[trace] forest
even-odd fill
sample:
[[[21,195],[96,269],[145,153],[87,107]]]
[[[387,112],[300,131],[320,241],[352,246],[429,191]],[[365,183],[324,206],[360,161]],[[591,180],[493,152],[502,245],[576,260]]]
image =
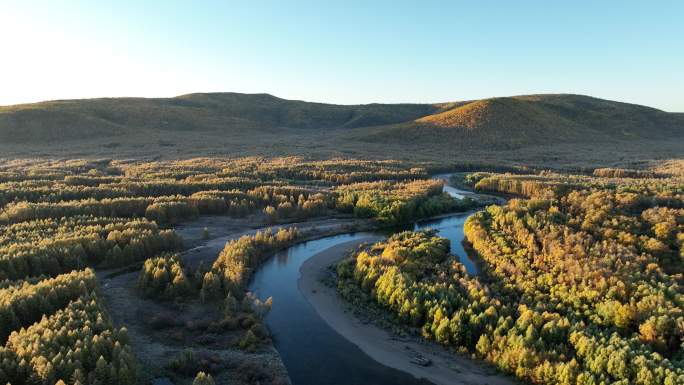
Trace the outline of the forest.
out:
[[[273,304],[271,299],[258,299],[246,289],[256,269],[278,251],[325,233],[298,228],[313,219],[362,220],[371,229],[395,229],[420,219],[477,208],[477,199],[454,199],[442,191],[443,181],[429,177],[438,172],[466,170],[455,174],[453,184],[508,198],[507,203],[473,211],[465,223],[465,248],[477,262],[481,274],[471,276],[451,251],[450,242],[431,230],[399,232],[350,256],[336,266],[338,292],[358,307],[377,306],[391,323],[461,354],[477,357],[528,383],[573,385],[598,384],[674,385],[684,383],[684,185],[679,177],[661,172],[605,168],[575,174],[519,168],[495,173],[495,168],[457,167],[439,164],[337,159],[318,161],[295,158],[202,158],[177,161],[58,160],[17,162],[0,169],[0,384],[136,384],[150,381],[126,325],[113,322],[106,282],[134,271],[134,298],[145,306],[207,316],[204,320],[182,324],[164,313],[145,320],[152,328],[163,327],[202,341],[207,335],[224,337],[216,342],[259,358],[274,344],[263,319]],[[228,239],[207,264],[187,261],[184,254],[198,239],[184,239],[179,229],[204,218],[226,218],[250,225],[256,230]],[[192,348],[170,358],[163,368],[180,383],[213,383],[227,372],[243,374],[264,369],[237,369]],[[241,383],[279,383],[264,373],[240,379]],[[205,227],[202,238],[215,236]]]
[[[429,231],[398,233],[353,255],[337,265],[338,289],[344,297],[360,306],[380,306],[391,321],[462,354],[474,355],[527,382],[538,384],[606,384],[671,385],[684,383],[684,184],[679,179],[626,171],[601,169],[590,175],[571,175],[548,172],[533,175],[480,173],[466,175],[463,180],[477,190],[499,193],[511,197],[506,205],[494,205],[469,217],[465,226],[467,248],[478,261],[482,271],[477,277],[469,275],[456,256],[449,254],[448,241]]]
[[[140,299],[221,311],[217,318],[205,327],[212,332],[237,333],[236,348],[253,353],[272,343],[261,319],[272,303],[258,300],[244,290],[254,270],[275,252],[308,237],[293,227],[260,231],[228,242],[211,265],[187,266],[181,253],[187,246],[175,226],[207,216],[241,218],[266,226],[326,217],[363,218],[378,227],[393,226],[428,216],[469,208],[442,193],[442,181],[429,179],[430,166],[391,161],[330,160],[310,161],[299,158],[252,158],[218,159],[201,158],[181,161],[139,162],[104,160],[29,161],[0,166],[0,383],[23,384],[131,384],[149,382],[125,325],[115,325],[110,316],[100,279],[138,270],[136,290]],[[168,364],[183,382],[203,384],[215,382],[216,368],[188,352]]]

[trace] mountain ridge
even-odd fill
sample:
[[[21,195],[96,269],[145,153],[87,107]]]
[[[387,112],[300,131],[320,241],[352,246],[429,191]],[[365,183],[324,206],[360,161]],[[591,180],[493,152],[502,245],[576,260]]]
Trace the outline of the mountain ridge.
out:
[[[59,100],[0,107],[0,140],[7,143],[25,144],[55,142],[61,143],[86,139],[110,138],[126,135],[144,135],[148,132],[165,132],[258,135],[262,133],[321,132],[349,140],[374,143],[389,142],[431,143],[508,148],[560,141],[572,142],[659,139],[684,136],[684,113],[671,113],[649,107],[573,94],[538,94],[430,104],[417,103],[340,105],[284,99],[268,94],[192,93],[169,98],[104,98]]]

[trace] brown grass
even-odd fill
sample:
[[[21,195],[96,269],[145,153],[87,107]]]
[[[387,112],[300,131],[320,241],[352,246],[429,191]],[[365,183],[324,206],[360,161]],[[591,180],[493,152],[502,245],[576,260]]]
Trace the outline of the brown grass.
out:
[[[664,160],[681,158],[684,151],[684,114],[668,113],[646,107],[574,95],[536,95],[428,105],[372,105],[344,106],[286,100],[263,94],[251,95],[224,93],[220,94],[195,94],[166,99],[129,98],[58,101],[16,106],[0,107],[0,154],[7,159],[28,158],[89,158],[182,159],[201,156],[286,156],[297,155],[317,159],[336,157],[367,159],[393,159],[436,162],[446,164],[473,162],[501,165],[528,165],[557,168],[608,167],[639,168],[651,167]]]

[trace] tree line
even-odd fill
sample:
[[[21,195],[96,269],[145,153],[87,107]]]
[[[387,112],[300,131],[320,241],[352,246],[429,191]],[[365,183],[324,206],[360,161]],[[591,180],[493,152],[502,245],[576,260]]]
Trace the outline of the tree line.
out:
[[[0,289],[0,343],[4,343],[11,331],[28,326],[39,320],[45,315],[49,315],[65,306],[82,295],[88,294],[97,288],[97,282],[93,269],[84,269],[86,270],[75,271],[52,278],[48,278],[35,282],[22,281],[16,285]]]
[[[0,249],[0,279],[21,279],[27,277],[44,275],[53,276],[83,268],[89,265],[99,265],[111,267],[125,265],[162,251],[179,249],[183,244],[180,238],[173,230],[160,230],[156,224],[143,220],[128,221],[115,219],[98,220],[94,218],[80,217],[75,221],[41,221],[27,222],[7,227],[2,231],[4,244]],[[68,226],[49,230],[50,225],[54,225],[59,222]]]
[[[386,224],[395,225],[407,223],[419,219],[453,211],[464,210],[471,207],[473,202],[466,200],[458,201],[442,192],[443,181],[426,179],[398,183],[387,181],[366,182],[340,186],[335,190],[338,192],[337,207],[339,211],[352,213],[358,218],[374,218]]]
[[[178,254],[164,254],[159,256],[147,259],[144,263],[138,279],[138,289],[144,297],[149,297],[169,299],[182,297],[191,294],[193,288],[187,278],[182,265],[181,256]]]
[[[4,346],[0,347],[0,381],[17,385],[42,384],[48,385],[63,381],[72,384],[112,384],[129,385],[136,384],[139,367],[130,346],[129,338],[125,328],[118,329],[114,327],[104,308],[95,294],[85,294],[70,303],[64,308],[28,327],[13,332]]]
[[[227,243],[213,264],[210,271],[203,276],[202,291],[203,298],[221,298],[228,293],[237,298],[242,298],[244,294],[244,288],[254,270],[267,258],[277,251],[289,246],[299,238],[300,234],[296,227],[282,228],[274,233],[270,230],[264,231],[259,231],[253,236],[246,235]]]

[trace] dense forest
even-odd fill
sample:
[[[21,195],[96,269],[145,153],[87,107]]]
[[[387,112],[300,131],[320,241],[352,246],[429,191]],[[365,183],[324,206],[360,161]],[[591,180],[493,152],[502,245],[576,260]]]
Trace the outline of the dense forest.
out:
[[[304,238],[296,228],[263,231],[228,242],[211,266],[186,266],[180,253],[185,244],[173,227],[209,214],[245,219],[265,227],[317,217],[336,216],[366,218],[377,226],[392,226],[426,216],[467,208],[469,204],[458,203],[442,192],[442,182],[429,179],[429,170],[424,166],[393,161],[369,161],[347,160],[309,161],[297,158],[275,159],[248,158],[228,159],[200,159],[166,162],[129,162],[106,160],[87,161],[79,160],[10,162],[0,167],[0,384],[133,384],[147,381],[125,327],[112,323],[98,275],[114,275],[133,270],[139,271],[136,290],[141,299],[193,306],[196,302],[221,311],[221,317],[205,327],[215,333],[227,330],[238,332],[237,348],[250,352],[271,341],[260,319],[270,306],[270,301],[261,302],[246,292],[244,287],[259,264],[278,250]],[[197,367],[199,360],[189,351],[168,366],[197,384],[214,383],[212,365]]]
[[[532,175],[478,173],[468,175],[463,179],[479,190],[501,193],[514,197],[505,206],[492,206],[468,218],[464,231],[473,254],[480,262],[482,273],[477,276],[468,275],[456,256],[449,254],[448,242],[429,231],[399,233],[352,256],[337,265],[339,289],[343,296],[360,305],[374,304],[383,307],[391,319],[428,338],[462,353],[473,354],[528,382],[542,384],[606,384],[671,385],[684,383],[684,187],[682,180],[626,170],[599,169],[591,175],[566,175],[548,172]]]
[[[442,192],[442,182],[429,176],[449,168],[395,161],[275,159],[250,158],[148,162],[100,160],[22,161],[0,166],[0,384],[129,384],[149,382],[135,352],[136,342],[124,325],[113,323],[100,278],[135,272],[135,296],[141,300],[216,316],[187,330],[190,339],[200,331],[231,336],[222,343],[249,354],[258,354],[272,344],[262,319],[272,304],[245,291],[253,272],[275,252],[311,237],[294,226],[274,227],[315,218],[358,218],[371,226],[391,228],[437,214],[470,209],[478,204],[471,199],[456,200]],[[465,225],[468,248],[480,265],[481,274],[472,277],[450,252],[449,242],[430,231],[399,233],[350,257],[337,266],[339,288],[344,297],[357,304],[379,306],[391,321],[460,353],[474,355],[527,382],[543,384],[684,384],[684,185],[679,177],[650,171],[604,168],[573,175],[541,170],[535,174],[482,172],[459,174],[457,182],[482,192],[510,197],[506,204],[491,206],[470,216]],[[229,240],[208,264],[187,264],[182,254],[187,246],[176,227],[209,215],[243,220],[263,230]],[[225,368],[191,350],[170,359],[168,370],[186,383],[213,383]],[[173,324],[174,320],[153,318],[152,325]],[[266,376],[261,383],[276,381]]]

